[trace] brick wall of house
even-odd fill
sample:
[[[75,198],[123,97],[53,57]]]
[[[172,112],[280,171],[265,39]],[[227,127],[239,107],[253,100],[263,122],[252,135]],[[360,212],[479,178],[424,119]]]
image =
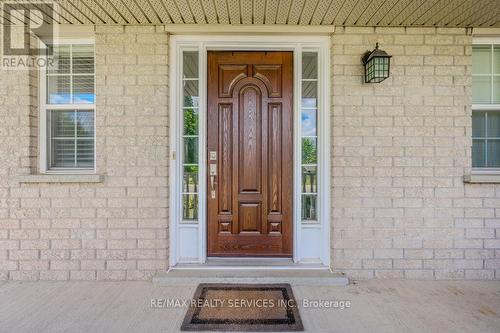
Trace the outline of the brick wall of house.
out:
[[[104,175],[103,183],[62,183],[20,184],[17,176],[29,174],[37,165],[36,75],[29,71],[0,71],[0,253],[0,280],[68,280],[98,280],[148,279],[158,271],[165,271],[168,264],[168,186],[168,36],[162,27],[129,27],[96,27],[96,74],[97,98],[96,121],[97,145],[97,173]]]
[[[332,40],[332,267],[354,278],[416,278],[499,279],[500,272],[500,185],[464,184],[462,177],[470,172],[471,157],[470,78],[472,37],[463,29],[406,28],[337,28]],[[0,280],[73,279],[147,279],[168,266],[168,37],[162,26],[96,27],[97,135],[98,173],[105,175],[102,183],[71,183],[20,184],[17,177],[35,172],[37,165],[37,76],[35,71],[0,71]],[[379,84],[362,84],[361,54],[374,47],[376,41],[392,55],[391,78]]]
[[[463,177],[471,170],[471,48],[472,36],[464,29],[416,28],[337,28],[332,38],[332,146],[332,204],[333,208],[332,265],[336,269],[356,278],[500,279],[500,185],[488,184],[464,184]],[[361,56],[365,51],[373,49],[376,42],[393,57],[390,78],[380,84],[363,84]]]
[[[16,195],[16,189],[19,185],[15,178],[18,173],[30,173],[31,120],[30,122],[33,98],[31,88],[34,76],[32,71],[26,70],[21,71],[15,70],[9,71],[0,69],[0,280],[6,280],[13,277],[10,272],[17,271],[19,266],[18,257],[24,255],[20,246],[20,238],[31,239],[33,232],[20,230],[20,219],[23,218],[27,221],[31,220],[34,213],[31,208],[21,208],[21,197]],[[25,259],[35,265],[34,261],[40,257]],[[25,257],[29,256],[30,252],[24,252]],[[3,28],[0,24],[0,36]],[[23,203],[27,203],[26,198]]]

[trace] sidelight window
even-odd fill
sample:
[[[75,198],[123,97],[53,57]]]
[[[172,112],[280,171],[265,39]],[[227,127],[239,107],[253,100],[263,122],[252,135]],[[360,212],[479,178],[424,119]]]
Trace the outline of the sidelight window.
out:
[[[301,200],[301,217],[304,222],[318,222],[318,128],[318,124],[317,120],[318,116],[318,56],[316,52],[302,52],[301,107]]]
[[[472,137],[472,167],[478,169],[496,169],[500,168],[500,44],[483,44],[473,46],[472,86],[473,96]]]
[[[199,72],[198,51],[184,51],[182,56],[183,68],[182,86],[183,92],[182,110],[183,144],[182,156],[183,172],[182,191],[183,221],[188,222],[192,222],[198,220],[199,203],[199,108]]]

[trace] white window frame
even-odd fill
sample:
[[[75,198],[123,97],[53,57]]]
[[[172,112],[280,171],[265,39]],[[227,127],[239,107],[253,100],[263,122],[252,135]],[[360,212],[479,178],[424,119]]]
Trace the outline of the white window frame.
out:
[[[50,43],[54,45],[75,44],[89,44],[94,45],[94,92],[95,96],[94,103],[76,104],[51,104],[47,103],[47,68],[41,67],[39,71],[39,88],[38,93],[39,115],[39,140],[38,144],[39,148],[39,173],[46,174],[96,174],[96,141],[97,136],[96,127],[96,101],[97,97],[96,90],[96,73],[95,68],[96,64],[95,47],[95,38],[59,38]],[[48,110],[67,110],[65,109],[74,110],[82,110],[80,111],[91,110],[94,112],[94,165],[90,168],[63,168],[49,169],[48,133],[47,132],[49,124],[47,124],[47,116]],[[41,46],[44,44],[40,41]]]
[[[330,116],[330,36],[240,35],[175,35],[171,38],[170,49],[170,154],[171,158],[170,179],[170,229],[169,266],[173,267],[180,263],[185,264],[189,263],[204,264],[207,259],[207,236],[206,141],[207,51],[214,50],[294,51],[294,141],[293,258],[294,262],[300,264],[316,264],[329,268],[331,255],[330,242],[331,231],[330,226]],[[182,77],[182,54],[183,50],[198,50],[199,54],[199,199],[198,221],[191,223],[181,223],[182,215],[182,148],[181,144],[182,126],[182,90],[180,84]],[[302,223],[300,199],[301,193],[301,122],[301,96],[302,54],[306,51],[318,51],[318,117],[317,121],[318,139],[318,186],[318,223]]]
[[[472,43],[474,45],[496,45],[500,46],[500,37],[489,36],[487,37],[474,37]],[[500,168],[476,167],[472,167],[472,175],[493,175],[498,176],[500,181]],[[490,111],[496,111],[500,112],[500,103],[490,104],[474,104],[473,102],[471,112]],[[471,162],[472,160],[472,153],[471,155]],[[471,87],[472,89],[472,82]],[[472,72],[471,75],[472,78]]]

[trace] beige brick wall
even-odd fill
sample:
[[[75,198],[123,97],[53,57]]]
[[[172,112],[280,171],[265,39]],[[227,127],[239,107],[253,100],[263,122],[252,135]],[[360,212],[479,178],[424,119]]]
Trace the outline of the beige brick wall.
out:
[[[337,28],[332,38],[332,220],[332,267],[354,278],[416,278],[499,279],[500,273],[500,185],[463,184],[463,176],[470,172],[471,138],[470,93],[471,38],[464,29],[404,28]],[[0,71],[0,280],[73,279],[147,279],[168,266],[168,37],[161,27],[96,27],[97,107],[96,111],[98,172],[104,175],[104,183],[44,184],[20,184],[17,177],[37,171],[37,142],[36,73],[32,71]],[[391,78],[379,84],[362,84],[361,55],[378,41],[392,55]]]
[[[166,270],[168,263],[168,186],[168,37],[163,27],[116,27],[96,27],[96,73],[97,97],[96,120],[97,146],[97,172],[104,175],[104,182],[96,184],[80,183],[20,184],[17,177],[31,172],[37,166],[36,157],[36,80],[29,71],[0,71],[0,195],[0,279],[25,280],[48,279],[103,280],[148,279],[158,271]]]
[[[471,171],[471,37],[465,29],[405,28],[338,28],[332,38],[332,105],[333,176],[332,195],[333,216],[332,257],[333,268],[356,278],[500,279],[500,185],[484,184],[464,184],[463,177]],[[361,56],[365,51],[373,49],[377,41],[392,57],[390,78],[380,84],[363,84]]]

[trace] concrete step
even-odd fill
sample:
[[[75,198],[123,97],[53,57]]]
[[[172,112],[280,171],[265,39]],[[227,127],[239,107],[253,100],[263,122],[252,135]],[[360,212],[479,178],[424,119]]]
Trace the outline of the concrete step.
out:
[[[167,272],[159,274],[153,278],[153,283],[166,286],[185,286],[196,285],[202,283],[289,283],[293,285],[324,286],[346,286],[349,282],[348,278],[343,275],[333,273],[328,269],[302,269],[290,268],[254,269],[250,266],[243,268],[212,268],[196,269],[184,268],[178,269],[174,268]]]

